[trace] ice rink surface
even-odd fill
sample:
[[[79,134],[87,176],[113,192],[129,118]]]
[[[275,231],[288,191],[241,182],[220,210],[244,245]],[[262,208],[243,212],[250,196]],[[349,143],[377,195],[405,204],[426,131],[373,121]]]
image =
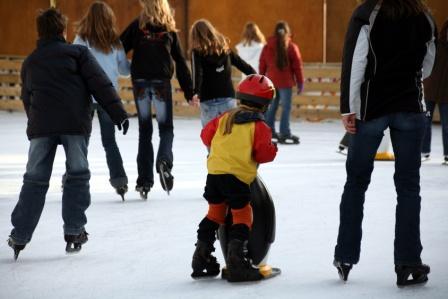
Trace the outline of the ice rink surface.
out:
[[[293,132],[301,136],[300,146],[280,146],[275,162],[260,167],[259,172],[274,199],[277,213],[277,230],[275,243],[271,247],[269,260],[271,265],[282,268],[282,275],[273,279],[254,283],[230,284],[220,279],[195,281],[190,278],[190,265],[196,237],[197,224],[206,213],[207,207],[202,195],[206,174],[206,151],[199,139],[200,121],[196,119],[175,119],[174,165],[173,174],[175,178],[174,188],[170,196],[163,191],[157,178],[148,200],[143,202],[135,191],[138,128],[137,119],[132,118],[129,135],[117,137],[130,182],[130,189],[124,203],[110,186],[104,151],[101,145],[98,122],[95,117],[89,153],[92,178],[90,182],[92,202],[87,212],[89,241],[78,255],[65,255],[61,214],[61,176],[64,171],[64,154],[61,146],[58,150],[44,212],[31,242],[21,253],[18,262],[13,261],[13,251],[5,244],[11,228],[10,215],[18,198],[26,162],[29,143],[25,135],[26,119],[25,114],[0,112],[0,299],[40,298],[45,299],[78,298],[227,298],[357,298],[448,298],[448,166],[442,166],[441,132],[439,125],[434,128],[432,160],[424,163],[421,173],[422,193],[421,231],[423,248],[422,260],[432,266],[428,284],[423,287],[400,289],[395,286],[395,275],[393,267],[393,245],[396,196],[392,178],[394,170],[394,162],[376,162],[371,184],[366,196],[363,243],[360,263],[354,267],[346,284],[341,283],[332,264],[334,247],[337,235],[340,197],[345,179],[344,156],[336,153],[337,144],[343,133],[343,128],[339,121],[316,123],[298,122],[292,124]],[[223,257],[218,248],[216,253],[222,265]],[[153,139],[158,146],[158,136],[156,128]]]

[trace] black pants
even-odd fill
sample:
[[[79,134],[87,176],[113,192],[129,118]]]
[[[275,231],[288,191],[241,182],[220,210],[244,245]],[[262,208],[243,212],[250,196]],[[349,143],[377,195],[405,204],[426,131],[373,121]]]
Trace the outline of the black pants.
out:
[[[205,189],[203,196],[207,200],[209,204],[217,204],[226,203],[230,209],[240,209],[246,206],[250,201],[250,186],[234,176],[229,174],[217,175],[208,174]],[[198,239],[205,242],[212,243],[215,241],[216,230],[219,228],[219,224],[205,217],[199,224],[198,235]],[[248,240],[249,236],[249,227],[243,224],[232,225],[230,233],[230,239],[238,239],[242,241]]]

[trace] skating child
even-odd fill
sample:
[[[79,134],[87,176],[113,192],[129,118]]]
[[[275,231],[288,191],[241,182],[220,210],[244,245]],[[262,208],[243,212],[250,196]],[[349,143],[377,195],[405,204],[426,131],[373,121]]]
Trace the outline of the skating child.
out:
[[[193,95],[191,74],[182,51],[172,11],[167,0],[140,0],[142,11],[139,17],[130,24],[121,35],[121,40],[126,52],[133,50],[131,73],[133,88],[139,122],[139,142],[137,159],[138,175],[136,189],[145,200],[154,182],[153,168],[154,164],[154,151],[152,141],[153,128],[152,121],[152,104],[156,108],[156,119],[158,124],[160,140],[156,161],[156,170],[159,174],[162,187],[168,192],[173,188],[174,178],[171,173],[173,165],[173,154],[172,149],[174,136],[173,131],[173,106],[171,90],[171,79],[176,68],[176,75],[187,101],[191,103]]]
[[[89,50],[84,46],[68,44],[65,39],[66,19],[57,9],[49,9],[40,13],[36,20],[39,38],[36,49],[24,61],[21,72],[22,84],[22,98],[28,119],[27,133],[30,143],[27,166],[18,202],[11,216],[13,228],[7,244],[14,249],[15,258],[30,240],[37,225],[43,209],[57,147],[62,143],[66,156],[66,177],[62,198],[62,215],[64,222],[64,231],[67,252],[79,251],[82,244],[88,241],[85,225],[87,221],[85,212],[90,204],[90,195],[89,186],[90,174],[87,158],[87,147],[92,124],[91,116],[92,94],[115,124],[126,133],[129,124],[126,113],[119,97],[111,82]]]
[[[111,8],[105,3],[101,1],[95,1],[90,6],[84,17],[78,22],[76,30],[77,34],[73,44],[80,44],[88,47],[91,52],[108,76],[115,88],[118,89],[118,75],[129,75],[130,71],[130,67],[116,28],[116,23],[115,16]],[[115,133],[114,124],[103,108],[95,102],[94,107],[97,112],[100,125],[102,143],[106,153],[106,157],[110,175],[110,183],[124,201],[124,195],[128,189],[128,179],[123,166],[123,161],[115,139]]]
[[[211,120],[217,116],[227,111],[236,107],[235,93],[231,77],[232,73],[232,66],[234,66],[247,75],[257,73],[254,69],[229,48],[227,38],[217,31],[210,22],[204,19],[200,19],[193,24],[190,34],[190,39],[192,59],[193,84],[195,94],[194,101],[196,105],[200,101],[201,117],[201,122],[203,127]]]
[[[225,113],[209,122],[201,133],[202,142],[210,149],[207,163],[208,173],[204,195],[209,204],[208,215],[200,222],[197,237],[196,249],[193,256],[192,265],[193,270],[192,277],[215,276],[220,273],[220,266],[217,262],[216,258],[212,255],[216,232],[220,225],[224,224],[228,209],[231,213],[232,217],[226,261],[228,271],[226,277],[229,282],[246,281],[255,281],[263,278],[258,268],[253,265],[246,255],[250,229],[252,225],[252,209],[250,203],[250,185],[256,176],[258,164],[272,161],[276,157],[277,147],[271,141],[271,130],[264,120],[264,112],[276,93],[272,83],[267,77],[260,75],[249,75],[237,88],[236,98],[240,100],[240,106]]]

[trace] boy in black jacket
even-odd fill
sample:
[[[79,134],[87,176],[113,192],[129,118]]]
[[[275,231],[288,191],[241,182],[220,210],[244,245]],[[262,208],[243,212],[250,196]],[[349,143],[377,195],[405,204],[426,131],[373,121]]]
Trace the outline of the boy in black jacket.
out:
[[[64,222],[64,230],[67,252],[79,251],[83,243],[87,242],[87,233],[84,227],[87,221],[85,212],[90,203],[89,181],[90,175],[87,158],[88,139],[91,132],[92,95],[106,111],[117,126],[126,135],[129,123],[120,99],[109,79],[87,48],[83,46],[67,44],[64,38],[66,27],[66,18],[58,10],[49,9],[40,13],[36,20],[39,37],[36,50],[24,61],[21,72],[22,84],[22,98],[28,119],[27,134],[30,141],[29,157],[19,200],[11,216],[13,227],[8,243],[14,250],[16,260],[19,253],[31,239],[42,212],[48,187],[55,155],[58,144],[62,144],[66,154],[66,180],[64,186],[62,201],[62,214]]]

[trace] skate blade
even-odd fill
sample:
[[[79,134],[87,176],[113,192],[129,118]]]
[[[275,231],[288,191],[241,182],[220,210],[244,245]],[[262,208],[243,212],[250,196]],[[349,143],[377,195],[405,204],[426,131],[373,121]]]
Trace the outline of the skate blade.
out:
[[[347,156],[347,152],[342,151],[338,150],[335,152],[338,153],[342,155]]]
[[[215,278],[220,274],[219,270],[218,272],[210,272],[212,273],[204,272],[193,272],[191,275],[191,277],[195,280],[203,280]]]
[[[410,279],[403,282],[397,283],[397,287],[399,288],[412,287],[416,287],[424,285],[428,282],[428,278],[427,275],[423,275],[425,276],[418,279]]]
[[[82,248],[81,244],[77,244],[69,242],[70,243],[67,243],[65,250],[67,254],[75,254],[80,252]]]
[[[143,200],[147,200],[148,198],[148,193],[142,192],[140,192],[140,198]]]
[[[167,193],[169,197],[170,193],[170,189],[169,191],[166,181],[166,179],[164,174],[165,172],[165,170],[162,164],[160,167],[160,176],[162,180],[162,187]]]

